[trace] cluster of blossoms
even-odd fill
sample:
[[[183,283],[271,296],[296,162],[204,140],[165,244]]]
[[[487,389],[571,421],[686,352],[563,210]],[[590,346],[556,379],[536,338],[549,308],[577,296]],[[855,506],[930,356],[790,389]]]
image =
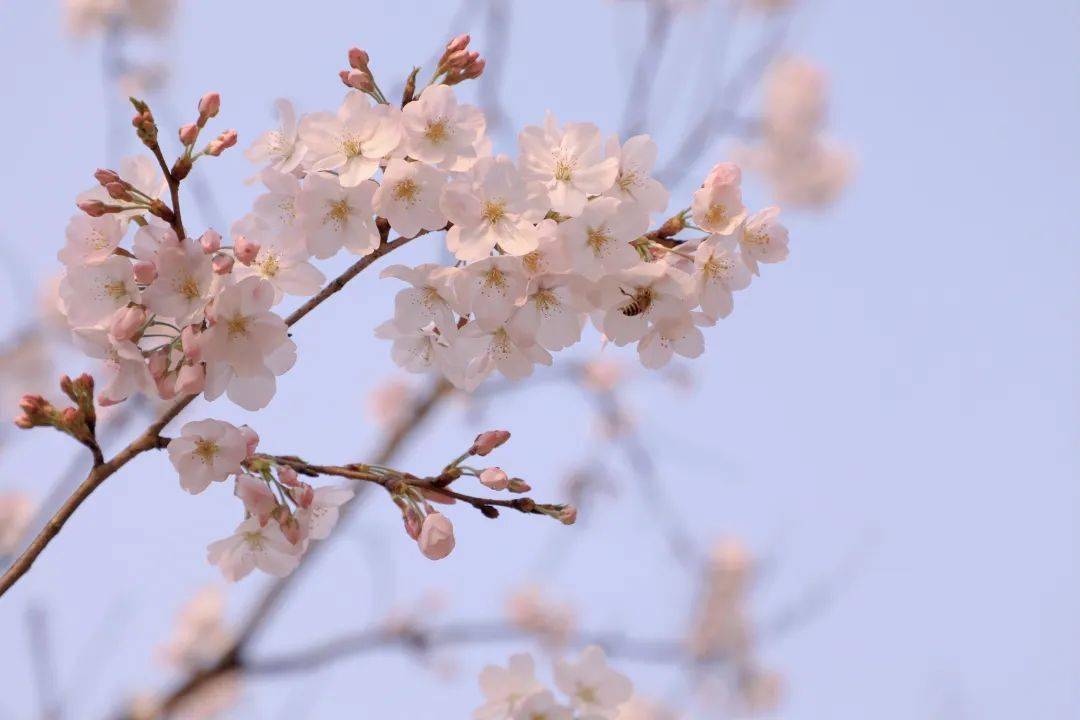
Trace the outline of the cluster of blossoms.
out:
[[[66,25],[72,35],[80,37],[103,33],[119,27],[147,33],[160,33],[167,29],[173,21],[177,4],[176,0],[65,0],[64,5]]]
[[[535,677],[535,660],[528,654],[511,655],[507,667],[486,666],[480,674],[479,683],[486,702],[474,711],[475,720],[596,720],[627,718],[624,709],[632,701],[633,685],[626,676],[609,667],[603,650],[595,645],[585,648],[577,660],[557,660],[553,671],[556,688],[566,696],[565,703]]]

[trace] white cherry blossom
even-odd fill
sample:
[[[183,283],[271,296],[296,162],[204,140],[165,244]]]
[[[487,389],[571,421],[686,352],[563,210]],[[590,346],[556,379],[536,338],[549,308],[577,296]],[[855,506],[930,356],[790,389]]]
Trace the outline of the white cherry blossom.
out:
[[[296,201],[301,189],[300,181],[295,175],[267,169],[260,173],[259,178],[269,192],[260,195],[253,201],[252,214],[259,220],[259,225],[265,228],[267,232],[275,236],[302,237],[301,227],[299,222]]]
[[[146,155],[129,156],[120,161],[118,175],[143,194],[152,199],[160,198],[167,191],[167,182],[154,159]],[[117,205],[129,208],[116,213],[111,213],[121,224],[122,229],[126,229],[128,224],[133,217],[148,214],[144,207],[129,207],[129,203],[113,199],[104,186],[97,185],[79,194],[76,198],[76,203],[93,200],[100,201],[108,205]]]
[[[108,318],[118,309],[130,303],[138,303],[141,295],[133,277],[132,262],[127,258],[114,255],[95,265],[83,265],[70,268],[61,283],[60,294],[71,327],[91,326],[102,322]]]
[[[616,158],[619,163],[617,175],[613,184],[606,194],[619,200],[639,204],[647,213],[659,213],[665,210],[669,201],[670,194],[659,181],[650,176],[658,154],[658,145],[647,135],[638,135],[630,138],[620,146],[618,137],[612,137],[607,144],[607,156]]]
[[[739,239],[743,231],[739,230],[731,235],[712,235],[702,241],[694,252],[695,271],[693,277],[694,289],[699,303],[706,316],[713,321],[729,316],[733,308],[732,292],[744,289],[749,286],[751,279],[751,272],[738,250]]]
[[[596,646],[589,646],[584,649],[576,661],[558,660],[555,665],[554,674],[557,687],[569,696],[575,708],[584,713],[594,713],[604,716],[631,697],[633,690],[630,680],[624,675],[609,667],[603,650]]]
[[[188,240],[175,247],[167,247],[159,251],[156,256],[157,277],[143,293],[143,301],[150,310],[165,317],[176,319],[182,325],[196,318],[202,311],[208,299],[214,276],[210,259],[195,242]]]
[[[78,328],[72,331],[73,342],[86,356],[104,361],[105,379],[98,392],[99,401],[104,404],[115,404],[123,401],[137,392],[148,392],[153,385],[142,351],[131,341],[121,341],[111,337],[105,329],[97,328]]]
[[[482,112],[473,105],[458,105],[453,89],[449,85],[438,84],[425,87],[419,98],[403,107],[402,122],[408,155],[417,160],[442,169],[459,171],[467,169],[477,158],[482,150],[486,123]]]
[[[531,279],[525,303],[515,310],[511,323],[518,337],[534,337],[543,348],[554,352],[571,346],[579,341],[588,306],[580,279],[572,275],[542,275]]]
[[[421,229],[432,231],[443,227],[446,223],[446,218],[439,206],[439,200],[446,178],[442,172],[423,163],[394,159],[389,162],[384,172],[380,186],[374,193],[373,204],[375,212],[388,220],[392,228],[404,237],[413,238]]]
[[[400,111],[394,106],[379,104],[373,106],[367,96],[359,92],[350,92],[336,114],[323,112],[307,115],[300,121],[299,132],[300,139],[307,148],[306,162],[312,172],[335,171],[341,185],[349,187],[356,186],[371,178],[378,169],[381,160],[396,149],[402,138]]]
[[[304,238],[299,234],[290,232],[275,234],[256,215],[250,215],[233,224],[232,235],[244,235],[259,243],[259,252],[249,265],[237,264],[234,268],[234,275],[239,280],[252,276],[258,276],[271,284],[275,291],[274,304],[279,303],[285,294],[300,296],[314,295],[326,281],[325,275],[308,261],[309,256]]]
[[[535,676],[535,662],[529,654],[515,654],[510,657],[507,668],[492,665],[486,666],[479,675],[480,688],[486,700],[485,704],[475,710],[473,716],[477,720],[506,720],[524,697],[545,690]]]
[[[528,695],[518,704],[511,716],[513,720],[573,720],[573,712],[570,708],[557,702],[554,695],[548,689]]]
[[[646,332],[650,323],[662,318],[689,314],[691,303],[688,299],[689,289],[689,278],[681,271],[661,261],[649,263],[643,263],[629,270],[604,277],[595,288],[596,305],[604,311],[600,326],[606,337],[617,345],[621,346],[640,339]]]
[[[355,492],[347,487],[331,486],[325,486],[314,489],[314,498],[309,506],[298,511],[298,519],[307,530],[308,539],[321,540],[327,538],[337,523],[340,515],[340,507],[353,498]]]
[[[468,265],[453,276],[455,310],[461,315],[474,314],[480,326],[491,329],[499,325],[509,318],[517,304],[524,299],[527,286],[527,280],[519,260],[510,256],[495,256]]]
[[[380,236],[373,219],[372,199],[377,187],[374,182],[365,181],[353,187],[342,187],[334,178],[319,174],[309,174],[305,180],[296,201],[300,223],[306,237],[309,252],[317,258],[323,259],[331,257],[343,247],[358,255],[370,254],[379,244]]]
[[[758,262],[771,263],[781,262],[788,257],[788,229],[777,220],[780,212],[778,207],[772,206],[753,214],[746,220],[739,239],[742,250],[742,256],[747,265],[754,274],[759,274]]]
[[[496,246],[512,255],[524,255],[536,249],[539,241],[539,235],[535,225],[547,211],[548,201],[542,185],[538,183],[527,184],[510,159],[503,155],[479,160],[468,174],[450,183],[443,193],[441,204],[446,217],[454,224],[447,233],[447,246],[459,260],[474,261],[487,257]]]
[[[560,129],[554,116],[548,113],[543,127],[527,126],[519,135],[520,165],[524,179],[542,182],[548,192],[552,210],[561,214],[572,216],[580,214],[589,195],[599,195],[608,191],[615,181],[620,161],[613,157],[604,158],[601,133],[598,127],[591,123],[569,123]]]
[[[631,243],[648,231],[648,216],[638,204],[624,203],[608,196],[589,202],[579,216],[559,224],[559,232],[575,272],[595,281],[606,274],[633,267],[642,261]]]
[[[412,268],[402,265],[392,265],[382,271],[380,278],[392,277],[408,283],[413,286],[399,291],[395,297],[394,323],[405,331],[426,327],[433,324],[444,334],[453,334],[456,330],[456,323],[450,302],[452,277],[459,272],[455,269],[433,264],[425,264]]]
[[[307,151],[305,145],[299,141],[297,120],[295,110],[291,102],[286,99],[278,99],[275,104],[280,123],[279,128],[267,131],[260,135],[245,152],[245,156],[253,163],[269,163],[269,168],[280,173],[290,173],[301,163]]]
[[[684,315],[662,318],[652,325],[639,342],[637,347],[640,360],[646,368],[657,369],[667,364],[675,353],[687,358],[697,358],[704,352],[704,338],[692,315]]]
[[[691,206],[693,220],[698,227],[710,233],[729,234],[739,227],[747,215],[743,204],[738,177],[718,176],[714,173],[705,185],[694,193]]]
[[[195,494],[202,492],[213,482],[224,482],[229,476],[241,471],[241,464],[247,455],[246,441],[238,428],[224,421],[209,419],[187,423],[182,427],[180,436],[171,440],[168,446],[169,459],[179,474],[181,487],[190,493]]]
[[[528,334],[527,330],[506,323],[487,329],[477,323],[470,323],[462,329],[455,343],[460,349],[463,358],[469,358],[465,370],[465,385],[468,390],[473,389],[496,369],[509,380],[519,380],[531,375],[535,364],[551,365],[553,357]]]
[[[242,522],[231,536],[211,543],[207,549],[207,558],[210,563],[217,566],[227,580],[235,582],[246,576],[255,568],[278,577],[283,577],[291,573],[299,563],[300,558],[299,549],[287,540],[277,523],[271,522],[261,526],[257,517],[251,517]]]
[[[67,243],[57,256],[60,261],[68,266],[99,263],[109,257],[119,244],[123,236],[122,224],[112,214],[94,218],[81,213],[72,217],[66,229]]]

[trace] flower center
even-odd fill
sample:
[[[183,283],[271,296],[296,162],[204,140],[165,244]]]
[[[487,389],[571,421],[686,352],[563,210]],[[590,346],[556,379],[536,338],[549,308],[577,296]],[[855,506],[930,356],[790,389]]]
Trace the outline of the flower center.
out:
[[[178,293],[186,299],[190,301],[194,300],[200,297],[201,293],[197,281],[191,276],[187,274],[177,288]]]
[[[347,198],[334,201],[327,202],[328,208],[327,214],[324,219],[324,224],[333,222],[340,231],[347,222],[351,212],[351,208],[348,203]]]
[[[704,271],[708,277],[712,278],[725,277],[734,269],[735,265],[732,259],[726,256],[719,256],[713,255],[706,263],[704,267]]]
[[[93,250],[101,250],[108,247],[109,243],[106,237],[98,229],[92,229],[88,241],[88,243]]]
[[[751,231],[747,230],[744,235],[745,242],[749,243],[749,244],[761,246],[769,244],[770,240],[768,233],[761,231]]]
[[[420,186],[411,178],[406,178],[395,185],[392,192],[393,198],[397,201],[412,205],[416,201],[420,191]]]
[[[545,316],[550,315],[550,311],[557,309],[561,305],[556,296],[549,290],[545,289],[539,291],[534,295],[533,299],[538,311],[544,314]]]
[[[589,227],[586,232],[586,241],[587,245],[594,253],[595,257],[600,257],[605,253],[607,245],[612,241],[612,239],[606,228],[602,226],[598,228]]]
[[[629,193],[631,188],[639,184],[639,177],[637,172],[633,170],[628,169],[626,170],[621,170],[618,175],[616,181],[619,188],[624,192]]]
[[[481,213],[482,218],[493,226],[506,217],[506,202],[502,200],[487,200],[484,204]]]
[[[219,446],[211,440],[201,438],[196,441],[194,453],[204,464],[211,464],[220,450]]]
[[[361,155],[362,151],[362,147],[360,139],[355,136],[347,136],[342,139],[341,148],[348,160]]]
[[[244,540],[252,550],[260,551],[264,550],[263,537],[260,532],[248,531],[243,534]]]
[[[705,214],[705,220],[708,225],[721,225],[727,222],[728,216],[726,208],[720,204],[715,203],[710,205]]]
[[[114,280],[104,284],[104,292],[111,298],[117,301],[127,296],[127,289],[124,282],[121,280]]]
[[[246,336],[248,332],[248,327],[249,317],[237,313],[226,321],[226,325],[229,339],[234,339],[238,336]]]
[[[272,278],[276,276],[280,269],[279,257],[272,253],[266,253],[266,257],[260,262],[260,273],[267,278]]]
[[[531,274],[537,274],[541,271],[542,255],[538,250],[529,253],[522,257],[522,262],[525,269]]]
[[[426,128],[424,132],[424,137],[433,144],[437,145],[447,140],[450,134],[447,119],[439,117],[433,120],[429,120]]]
[[[572,179],[573,164],[565,158],[558,158],[555,163],[554,176],[555,180],[562,182],[570,182]]]
[[[493,266],[484,274],[484,283],[485,287],[503,289],[506,285],[506,279],[504,274],[497,266]]]

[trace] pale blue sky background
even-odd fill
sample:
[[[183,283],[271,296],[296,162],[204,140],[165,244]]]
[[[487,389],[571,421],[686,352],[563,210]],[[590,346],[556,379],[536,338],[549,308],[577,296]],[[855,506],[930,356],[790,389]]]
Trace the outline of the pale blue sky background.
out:
[[[691,366],[701,385],[686,396],[657,381],[637,385],[633,400],[655,439],[654,452],[678,510],[701,543],[735,532],[777,564],[755,607],[764,618],[860,550],[859,572],[823,614],[763,649],[764,661],[789,679],[786,719],[1065,718],[1080,716],[1077,436],[1077,228],[1080,6],[1066,0],[873,3],[808,0],[795,25],[792,48],[820,62],[832,76],[832,131],[859,152],[858,180],[829,212],[791,215],[793,257],[740,296],[734,316],[706,334],[709,353]],[[142,457],[95,494],[0,609],[0,718],[34,716],[23,611],[34,603],[48,612],[63,677],[73,685],[69,717],[99,717],[127,691],[166,682],[167,674],[149,661],[177,607],[198,584],[214,578],[201,549],[237,522],[238,504],[222,489],[193,498],[181,493],[164,456]],[[517,516],[490,523],[458,511],[458,551],[443,564],[424,561],[400,531],[395,509],[380,498],[344,533],[260,644],[266,650],[296,646],[370,621],[431,587],[450,588],[448,618],[498,616],[507,584],[523,578],[545,543],[571,536],[573,551],[549,581],[553,594],[573,599],[589,628],[629,626],[645,637],[681,633],[692,585],[667,553],[630,481],[618,498],[570,530]],[[288,95],[305,111],[333,107],[342,93],[335,75],[350,44],[363,44],[386,79],[426,59],[445,33],[455,2],[186,2],[168,48],[176,62],[162,121],[212,87],[224,95],[222,126],[236,126],[244,144],[269,125],[272,98]],[[0,124],[5,169],[0,175],[0,237],[30,278],[52,274],[74,195],[105,160],[99,47],[64,38],[56,2],[0,2],[0,63],[6,68]],[[375,435],[361,415],[367,391],[393,373],[387,347],[369,338],[372,327],[386,317],[395,284],[370,275],[297,330],[302,357],[257,425],[267,447],[331,459],[357,454]],[[614,131],[621,115],[625,70],[640,36],[640,7],[589,0],[516,3],[505,97],[516,125],[539,120],[546,109]],[[395,652],[343,663],[317,675],[249,688],[240,717],[274,718],[306,701],[305,718],[462,717],[477,703],[476,670],[520,648],[489,646],[458,653],[460,676],[445,684]],[[588,407],[571,389],[547,386],[493,405],[490,416],[516,434],[497,461],[530,479],[539,497],[556,498],[558,479],[590,449]],[[0,488],[45,489],[72,451],[62,438],[40,432],[0,453]],[[400,461],[411,470],[436,469],[488,421],[445,410]],[[202,167],[230,220],[243,212],[255,190],[240,184],[251,170],[238,151]],[[682,24],[666,78],[710,40],[707,21]],[[661,695],[677,687],[668,671],[626,664],[641,691]],[[2,278],[0,327],[15,327],[26,306]],[[221,402],[190,413],[243,420],[246,414]],[[230,607],[236,615],[261,581],[255,577],[235,589]],[[747,198],[756,206],[769,202],[761,184],[751,183]],[[666,106],[673,135],[685,100]],[[419,262],[433,251],[415,246],[401,257]],[[691,177],[724,154],[719,147]]]

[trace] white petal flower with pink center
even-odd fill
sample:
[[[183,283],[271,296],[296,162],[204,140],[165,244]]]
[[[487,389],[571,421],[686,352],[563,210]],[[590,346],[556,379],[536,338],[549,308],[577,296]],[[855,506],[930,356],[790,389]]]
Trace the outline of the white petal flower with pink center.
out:
[[[495,256],[470,264],[455,274],[453,278],[455,310],[461,315],[474,314],[478,323],[483,327],[492,329],[508,319],[519,302],[523,301],[527,287],[527,280],[519,260],[510,256]]]
[[[467,169],[479,156],[482,151],[486,122],[482,112],[473,105],[458,105],[453,89],[449,85],[438,84],[426,87],[418,99],[406,105],[402,111],[402,123],[408,156],[425,163],[447,170],[460,171]]]
[[[535,663],[530,654],[514,654],[509,658],[508,667],[489,665],[482,670],[479,677],[480,688],[486,700],[485,704],[475,710],[473,716],[477,720],[506,720],[525,697],[545,690],[535,676]]]
[[[392,277],[408,283],[413,287],[399,291],[395,297],[395,309],[393,322],[404,331],[410,331],[434,324],[443,335],[456,333],[456,320],[450,303],[452,278],[458,273],[457,269],[434,264],[424,264],[413,268],[402,265],[393,265],[381,271],[380,278]]]
[[[704,337],[694,321],[692,315],[661,318],[652,325],[638,343],[637,348],[640,360],[646,368],[657,369],[666,365],[674,354],[693,359],[700,356],[704,351]]]
[[[398,146],[402,138],[400,111],[396,106],[380,104],[373,106],[367,96],[359,92],[350,92],[336,114],[323,112],[307,115],[300,121],[299,136],[307,151],[305,162],[311,172],[335,171],[341,185],[349,187],[357,186],[374,175],[382,159],[392,153]]]
[[[188,239],[178,247],[168,247],[158,252],[156,261],[157,277],[143,293],[143,301],[150,310],[162,316],[175,319],[182,325],[198,319],[209,297],[214,276],[210,257],[196,244]]]
[[[208,313],[211,326],[202,336],[202,359],[208,363],[206,397],[213,400],[228,388],[230,398],[246,409],[257,410],[268,404],[276,388],[275,377],[288,370],[295,361],[295,344],[287,337],[287,327],[281,317],[270,311],[274,295],[274,287],[260,278],[248,277],[234,285],[226,288],[216,297]]]
[[[422,374],[436,369],[450,377],[464,376],[464,363],[453,363],[452,349],[447,336],[437,329],[434,323],[414,328],[404,328],[391,319],[375,328],[375,336],[380,339],[392,340],[391,357],[396,364],[409,372]],[[459,364],[459,369],[454,371]]]
[[[692,215],[695,225],[710,233],[730,234],[742,223],[746,216],[746,209],[743,204],[738,174],[727,172],[717,174],[716,167],[702,188],[694,193],[691,205]]]
[[[181,244],[175,232],[171,226],[157,219],[151,219],[148,224],[139,228],[134,235],[133,244],[133,251],[137,260],[156,263],[160,252],[167,249],[179,249]]]
[[[353,498],[355,493],[351,488],[336,486],[324,486],[314,489],[314,498],[310,506],[300,509],[297,514],[298,519],[302,525],[306,525],[308,538],[316,540],[322,540],[327,538],[337,523],[340,515],[340,507]]]
[[[67,266],[71,266],[100,263],[111,255],[123,237],[123,230],[120,222],[112,215],[104,215],[100,217],[91,217],[84,214],[79,214],[72,217],[66,229],[67,244],[58,254],[58,259]]]
[[[371,181],[365,181],[354,187],[342,187],[333,177],[317,174],[308,174],[296,202],[300,217],[300,224],[306,237],[309,252],[317,258],[323,259],[331,257],[344,247],[356,255],[367,255],[379,246],[380,236],[374,222],[372,200],[378,185]]]
[[[300,296],[309,296],[315,294],[322,287],[326,280],[324,275],[308,261],[309,256],[304,238],[296,233],[275,234],[256,215],[249,215],[233,224],[232,236],[242,235],[258,243],[259,251],[249,265],[239,264],[234,265],[234,275],[238,280],[253,276],[261,277],[274,287],[274,304],[279,303],[285,294]]]
[[[553,694],[548,690],[543,690],[529,695],[518,703],[512,715],[512,720],[573,720],[573,713],[572,709],[557,702]]]
[[[222,482],[232,475],[241,471],[241,464],[247,456],[246,441],[238,428],[224,421],[209,419],[186,423],[181,430],[181,435],[171,440],[168,446],[169,459],[179,474],[181,487],[191,494],[201,493],[213,482]]]
[[[122,180],[129,183],[137,190],[151,199],[159,199],[167,188],[167,182],[162,174],[158,165],[152,158],[146,155],[125,157],[120,163],[118,173]],[[126,207],[130,204],[112,198],[104,186],[97,185],[79,194],[76,198],[76,202],[97,200],[108,205],[117,205]],[[133,217],[148,214],[146,207],[139,206],[129,208],[117,213],[111,213],[121,224],[121,229],[126,229],[129,222]]]
[[[551,208],[560,214],[574,216],[580,214],[589,195],[601,195],[612,187],[618,173],[619,159],[610,157],[604,159],[601,132],[593,123],[569,123],[561,129],[551,113],[546,116],[544,127],[528,126],[519,134],[520,157],[519,162],[524,179],[542,182],[549,195]]]
[[[534,337],[545,350],[558,351],[579,342],[589,306],[584,297],[585,291],[576,275],[545,275],[532,278],[525,303],[516,309],[510,323],[519,337]]]
[[[291,573],[300,562],[300,549],[288,541],[275,521],[261,526],[257,517],[251,517],[242,522],[230,537],[211,543],[207,549],[207,558],[210,563],[217,566],[227,580],[235,582],[243,578],[256,568],[273,576],[284,577]]]
[[[606,274],[633,267],[641,262],[641,258],[631,244],[648,230],[648,215],[640,206],[621,202],[606,196],[589,202],[579,216],[559,224],[559,233],[571,261],[574,271],[591,280],[597,280]]]
[[[584,649],[576,661],[558,660],[555,665],[554,675],[556,684],[571,700],[575,708],[584,713],[597,713],[604,716],[632,697],[633,685],[627,677],[609,667],[603,650],[596,646],[589,646]]]
[[[620,148],[618,137],[612,137],[607,144],[607,156],[616,158],[619,163],[618,171],[614,183],[605,195],[627,202],[637,203],[648,213],[662,213],[668,205],[670,194],[662,184],[650,176],[659,152],[656,143],[647,135],[640,135],[629,138]]]
[[[742,229],[730,235],[712,235],[703,240],[694,251],[695,268],[692,280],[697,299],[705,315],[714,322],[729,315],[733,308],[733,292],[747,288],[751,281],[751,271],[738,250]]]
[[[446,223],[446,218],[439,206],[439,200],[446,179],[443,172],[418,162],[409,162],[402,159],[394,159],[389,162],[384,172],[381,183],[373,197],[373,206],[376,213],[387,219],[393,229],[403,237],[412,238],[422,229],[430,231],[442,228]]]
[[[739,239],[742,251],[742,256],[747,265],[754,274],[759,274],[758,262],[771,263],[781,262],[788,257],[788,229],[777,220],[780,212],[779,207],[771,206],[751,215],[746,221]]]
[[[98,328],[78,328],[72,331],[73,343],[87,356],[104,361],[106,376],[98,391],[99,401],[104,404],[115,404],[123,401],[137,392],[149,392],[153,385],[143,353],[132,341],[120,341],[112,338],[106,330]]]
[[[446,216],[453,224],[447,234],[447,246],[459,260],[474,261],[487,257],[496,246],[511,255],[524,255],[536,249],[539,242],[539,234],[535,226],[542,219],[548,208],[546,192],[540,183],[526,183],[512,161],[504,155],[479,160],[468,174],[451,182],[444,191],[441,206]]]
[[[689,278],[681,271],[662,261],[644,263],[630,270],[604,277],[594,289],[594,304],[603,311],[600,328],[608,339],[619,346],[636,341],[645,335],[650,323],[666,317],[688,316],[691,308]]]
[[[559,234],[558,224],[554,220],[546,219],[536,224],[536,230],[538,242],[535,249],[526,254],[521,256],[522,268],[529,278],[543,275],[569,273],[572,269],[572,263],[568,252]]]
[[[245,152],[245,156],[253,163],[269,163],[269,168],[280,173],[290,173],[300,164],[306,153],[306,148],[298,137],[298,125],[295,110],[291,102],[285,99],[278,99],[275,104],[280,123],[279,128],[267,131],[260,135]]]
[[[532,374],[534,365],[539,364],[550,366],[553,357],[530,336],[526,334],[527,329],[515,327],[509,323],[496,326],[488,331],[476,323],[469,323],[461,331],[455,342],[456,348],[468,360],[465,371],[465,390],[473,390],[496,369],[509,380],[520,380]]]
[[[276,236],[301,237],[302,233],[298,217],[296,201],[301,189],[300,181],[296,176],[267,169],[258,176],[269,192],[260,195],[253,201],[252,213],[270,233]]]
[[[132,303],[139,303],[141,295],[133,275],[132,263],[128,258],[112,255],[98,264],[78,266],[70,268],[61,283],[60,294],[71,327],[94,326],[106,320],[118,309]]]

